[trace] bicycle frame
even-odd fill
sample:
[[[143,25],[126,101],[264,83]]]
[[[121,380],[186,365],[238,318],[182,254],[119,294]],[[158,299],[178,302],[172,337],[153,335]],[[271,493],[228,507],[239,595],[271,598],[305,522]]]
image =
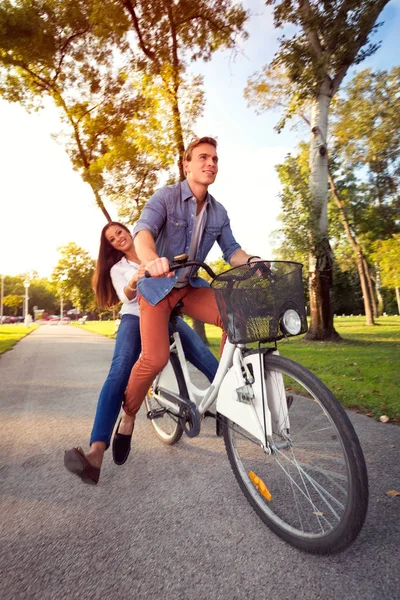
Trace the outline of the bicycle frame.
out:
[[[217,372],[211,385],[202,391],[191,381],[179,333],[174,331],[171,349],[177,353],[189,396],[188,401],[197,406],[198,414],[202,417],[216,399],[216,412],[235,423],[261,443],[266,451],[270,451],[270,441],[274,432],[289,441],[289,418],[283,376],[275,372],[269,377],[265,377],[263,357],[265,350],[261,349],[252,353],[243,354],[244,344],[235,345],[227,340],[224,347]],[[174,414],[179,415],[179,408],[184,400],[179,395],[163,388],[164,394],[157,399]],[[215,275],[207,264],[196,261],[189,261],[185,260],[172,264],[171,270],[185,266],[202,266],[215,279]],[[279,353],[275,348],[272,352]],[[257,266],[251,268],[261,268]]]
[[[282,377],[277,377],[265,379],[263,354],[262,349],[258,352],[243,356],[243,345],[234,345],[227,340],[225,344],[217,372],[212,383],[205,389],[198,388],[191,380],[179,334],[175,331],[171,351],[175,350],[178,356],[187,388],[190,401],[198,405],[199,414],[203,416],[217,398],[216,409],[218,413],[226,417],[238,425],[256,439],[266,448],[273,431],[288,436],[289,426],[288,412]],[[161,402],[175,412],[177,407],[163,397]]]

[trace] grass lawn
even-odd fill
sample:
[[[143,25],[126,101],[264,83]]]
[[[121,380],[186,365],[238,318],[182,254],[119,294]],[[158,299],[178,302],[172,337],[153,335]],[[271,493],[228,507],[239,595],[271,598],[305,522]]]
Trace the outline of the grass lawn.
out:
[[[13,324],[11,325],[0,325],[0,354],[1,354],[12,348],[17,342],[39,326],[36,324],[26,327],[21,324]]]
[[[116,337],[115,332],[115,326],[114,321],[87,321],[86,323],[81,325],[76,322],[72,322],[71,324],[76,327],[84,329],[107,337],[114,338]]]
[[[281,354],[298,362],[307,367],[321,379],[335,394],[345,407],[355,409],[376,418],[386,414],[393,422],[400,422],[400,317],[391,316],[378,318],[376,327],[365,327],[363,317],[336,318],[335,327],[344,340],[340,343],[305,342],[301,336],[278,342],[278,348]],[[114,338],[114,324],[111,320],[103,322],[90,322],[80,327]],[[220,334],[217,327],[206,326],[210,348],[218,358]]]

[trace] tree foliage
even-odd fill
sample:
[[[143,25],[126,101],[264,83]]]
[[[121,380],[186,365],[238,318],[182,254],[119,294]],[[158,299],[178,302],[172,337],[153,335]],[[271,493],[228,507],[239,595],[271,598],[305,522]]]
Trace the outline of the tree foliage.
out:
[[[68,245],[58,248],[61,256],[52,274],[52,279],[59,296],[71,300],[75,307],[82,311],[86,310],[93,305],[94,296],[91,284],[95,269],[95,262],[86,251],[72,241]]]
[[[344,89],[345,94],[339,100],[336,108],[332,127],[335,152],[347,171],[358,174],[360,182],[358,186],[358,201],[353,213],[353,219],[364,238],[369,240],[370,248],[377,239],[384,239],[399,231],[398,215],[400,210],[400,196],[399,192],[400,178],[400,67],[395,67],[389,71],[373,71],[369,69],[361,71]]]
[[[18,308],[22,307],[24,301],[22,297],[20,295],[11,294],[7,295],[3,298],[3,305],[10,308],[13,314],[16,315],[18,310]]]
[[[204,104],[202,79],[188,75],[188,61],[199,59],[209,60],[213,52],[222,47],[233,48],[237,37],[244,34],[243,25],[247,15],[240,5],[230,0],[179,0],[173,3],[157,0],[150,3],[146,0],[114,0],[107,2],[96,0],[5,0],[0,7],[0,95],[12,102],[18,102],[31,111],[45,106],[46,98],[50,98],[58,108],[65,127],[59,138],[65,145],[73,166],[92,188],[98,205],[108,220],[111,220],[104,200],[116,201],[121,219],[135,221],[146,199],[154,192],[160,171],[168,170],[177,161],[181,167],[184,135],[190,136],[195,119],[201,114]]]
[[[374,257],[379,266],[382,285],[391,289],[400,288],[400,271],[399,267],[400,263],[400,234],[394,234],[392,238],[376,242],[375,247]]]

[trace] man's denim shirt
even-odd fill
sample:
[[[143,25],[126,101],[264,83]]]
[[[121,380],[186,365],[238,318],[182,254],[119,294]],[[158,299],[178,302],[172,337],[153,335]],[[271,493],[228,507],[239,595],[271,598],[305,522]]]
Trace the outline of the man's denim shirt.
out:
[[[174,185],[161,188],[156,192],[145,206],[133,231],[133,237],[141,230],[148,230],[155,239],[157,252],[160,257],[167,257],[171,262],[175,256],[184,253],[189,254],[195,216],[197,205],[187,180]],[[220,245],[225,262],[229,262],[232,256],[241,247],[234,239],[226,209],[208,193],[206,200],[206,220],[196,259],[203,262],[216,241]],[[153,306],[165,297],[175,286],[179,272],[172,278],[143,278],[138,281],[138,291]],[[197,268],[193,267],[189,282],[194,287],[205,287],[209,285],[206,281],[196,276]]]

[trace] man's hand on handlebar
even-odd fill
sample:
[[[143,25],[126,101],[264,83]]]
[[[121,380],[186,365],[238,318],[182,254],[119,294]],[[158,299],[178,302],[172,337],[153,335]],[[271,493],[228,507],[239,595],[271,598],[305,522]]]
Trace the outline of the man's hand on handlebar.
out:
[[[151,261],[146,264],[146,270],[150,275],[152,277],[174,277],[175,273],[174,271],[170,272],[170,265],[168,259],[165,257],[159,257]]]

